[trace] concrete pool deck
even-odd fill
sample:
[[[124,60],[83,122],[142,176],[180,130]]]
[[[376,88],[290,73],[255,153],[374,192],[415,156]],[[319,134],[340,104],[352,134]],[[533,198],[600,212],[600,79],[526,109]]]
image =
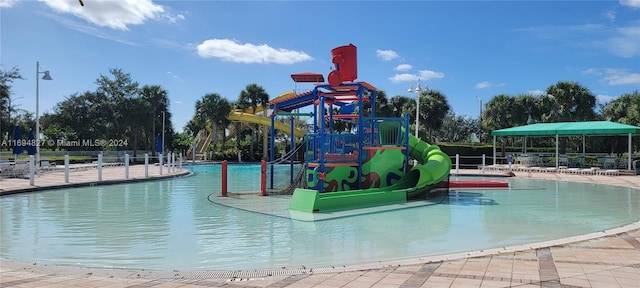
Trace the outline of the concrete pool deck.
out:
[[[387,261],[347,267],[342,266],[319,269],[287,269],[232,271],[160,271],[84,268],[61,266],[51,266],[0,259],[0,287],[185,287],[409,287],[640,287],[640,221],[626,226],[590,234],[557,240],[503,248],[395,261]],[[105,183],[97,182],[96,170],[74,171],[69,180],[74,185],[82,185],[116,183],[123,181],[136,181],[160,178],[157,165],[149,167],[150,177],[144,177],[144,167],[132,166],[130,170],[130,180],[125,180],[122,166],[107,168],[102,172]],[[516,172],[516,177],[614,185],[640,189],[640,176],[617,176]],[[0,194],[6,194],[47,189],[61,185],[67,185],[59,174],[43,173],[36,178],[36,188],[29,186],[29,179],[0,179]],[[165,171],[163,178],[189,174],[185,169],[171,174]],[[470,174],[483,174],[477,170],[455,170],[451,173]]]

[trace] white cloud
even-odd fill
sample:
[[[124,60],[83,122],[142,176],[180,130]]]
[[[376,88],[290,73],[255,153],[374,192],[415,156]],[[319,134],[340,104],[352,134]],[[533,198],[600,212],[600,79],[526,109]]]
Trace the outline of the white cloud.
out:
[[[483,89],[488,88],[492,86],[488,81],[484,81],[480,82],[475,85],[475,89]]]
[[[420,70],[419,73],[419,78],[426,80],[435,79],[439,79],[444,78],[444,73],[440,72],[433,71],[429,70]]]
[[[593,75],[600,76],[601,80],[612,86],[623,85],[640,85],[640,73],[634,72],[629,72],[623,69],[619,69],[609,68],[605,69],[590,68],[581,72],[587,75]]]
[[[413,81],[417,81],[419,77],[416,75],[414,74],[405,73],[401,74],[396,74],[388,79],[394,83],[404,82]]]
[[[613,53],[621,57],[625,58],[629,58],[637,56],[640,56],[640,26],[631,26],[627,27],[621,27],[616,29],[614,33],[615,35],[608,39],[605,44]]]
[[[562,47],[567,47],[590,50],[597,49],[603,50],[623,58],[630,58],[640,56],[640,21],[636,20],[625,26],[594,24],[573,25],[561,26],[549,26],[527,27],[513,30],[525,33],[543,41],[549,45],[549,49],[562,49]]]
[[[313,58],[304,52],[289,50],[281,48],[274,48],[264,44],[257,45],[249,43],[241,43],[235,40],[225,39],[209,39],[196,46],[198,55],[204,58],[218,58],[226,61],[240,63],[262,63],[291,64],[313,60]]]
[[[380,49],[376,50],[376,56],[384,61],[389,61],[398,58],[399,56],[395,51],[391,50],[378,50]]]
[[[117,36],[107,32],[94,26],[89,26],[69,18],[56,14],[51,13],[35,12],[52,19],[58,22],[68,28],[93,36],[100,38],[117,42],[128,45],[135,46],[139,46],[139,44],[135,42],[126,39],[122,37]]]
[[[607,84],[612,85],[640,85],[640,73],[634,73],[628,72],[622,69],[605,69],[603,80],[607,82]]]
[[[395,67],[396,72],[397,71],[407,71],[412,69],[413,67],[412,65],[408,64],[400,64]]]
[[[615,21],[616,17],[616,11],[612,10],[608,10],[610,11],[606,11],[604,17],[605,15],[605,18],[612,22]]]
[[[545,94],[546,92],[545,90],[535,89],[536,90],[531,90],[527,92],[529,94],[535,96],[540,96]]]
[[[615,99],[616,98],[608,95],[596,95],[596,101],[601,104],[606,104],[611,101]]]
[[[428,70],[421,70],[416,74],[404,73],[400,74],[396,74],[388,79],[394,83],[405,82],[416,81],[419,79],[424,80],[437,79],[444,78],[444,73]]]
[[[166,72],[167,75],[172,78],[180,82],[183,82],[183,79],[177,75],[171,72]]]
[[[8,8],[14,6],[17,2],[17,0],[0,0],[0,8]]]
[[[39,0],[58,13],[65,13],[74,15],[98,26],[127,31],[131,25],[140,25],[150,19],[166,19],[170,22],[174,22],[184,19],[184,15],[172,15],[166,10],[164,6],[155,4],[150,0],[120,0],[116,1],[110,0],[98,0],[84,1],[84,6],[79,5],[78,1],[58,0]]]
[[[630,7],[634,9],[640,8],[640,0],[620,0],[620,4],[623,6]]]

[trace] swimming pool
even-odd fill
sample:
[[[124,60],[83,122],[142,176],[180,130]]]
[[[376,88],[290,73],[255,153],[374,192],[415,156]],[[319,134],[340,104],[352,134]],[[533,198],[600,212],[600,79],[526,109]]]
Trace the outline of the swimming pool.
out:
[[[217,166],[193,166],[196,173],[192,176],[159,181],[68,189],[4,196],[0,198],[0,257],[21,261],[55,265],[163,270],[218,270],[329,267],[486,249],[563,238],[617,227],[640,220],[640,190],[629,188],[577,183],[509,178],[512,188],[507,190],[461,190],[451,193],[448,202],[400,210],[373,213],[313,222],[299,221],[240,210],[206,201],[210,193],[220,193],[219,177],[220,171]],[[229,165],[230,191],[259,191],[259,165]],[[276,168],[277,177],[288,179],[288,165]],[[263,205],[272,205],[271,197],[262,197]]]

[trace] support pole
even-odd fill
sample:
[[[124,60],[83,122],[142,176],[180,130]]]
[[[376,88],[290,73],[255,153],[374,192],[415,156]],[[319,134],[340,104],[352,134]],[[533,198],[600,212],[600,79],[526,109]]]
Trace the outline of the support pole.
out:
[[[482,172],[485,173],[486,161],[486,155],[484,154],[482,154]]]
[[[496,163],[496,137],[494,134],[493,141],[493,163],[491,164],[495,165]]]
[[[291,138],[290,145],[290,152],[291,156],[290,157],[290,184],[293,184],[294,180],[294,173],[293,169],[294,165],[294,151],[295,147],[294,130],[294,117],[290,115],[290,140]]]
[[[161,152],[159,155],[159,174],[162,175],[163,173],[163,166],[164,154]]]
[[[125,155],[125,179],[129,179],[129,155],[127,152]]]
[[[103,155],[101,152],[98,156],[98,168],[98,181],[102,181],[102,167]]]
[[[261,162],[261,191],[260,196],[267,196],[266,189],[266,162],[267,161],[263,160]]]
[[[458,154],[456,154],[456,174],[459,174],[459,167],[460,155]]]
[[[33,186],[35,185],[35,167],[35,159],[33,155],[30,155],[29,158],[29,168],[30,174],[29,172],[30,185]]]
[[[631,157],[632,151],[632,135],[630,132],[628,135],[628,156],[627,167],[628,165],[627,169],[630,170],[631,170],[632,160],[632,155]]]
[[[64,167],[65,179],[65,183],[69,183],[69,178],[70,166],[69,155],[67,154],[65,154],[64,159],[64,163],[65,169]]]
[[[144,156],[144,164],[145,178],[148,178],[149,176],[148,165],[149,167],[149,157],[148,153],[145,153]]]
[[[227,188],[228,188],[227,184],[228,175],[227,170],[228,162],[227,160],[223,160],[221,163],[221,178],[222,176],[221,182],[222,180],[221,189],[222,187],[221,196],[223,197],[227,197]]]
[[[275,118],[275,114],[271,114],[271,132],[270,143],[271,147],[270,154],[270,163],[271,161],[270,168],[271,172],[270,179],[270,188],[273,189],[274,187],[274,165],[273,163],[275,159]]]
[[[555,149],[556,147],[555,152],[556,150],[555,157],[555,168],[558,169],[559,165],[559,136],[557,133],[555,136]]]

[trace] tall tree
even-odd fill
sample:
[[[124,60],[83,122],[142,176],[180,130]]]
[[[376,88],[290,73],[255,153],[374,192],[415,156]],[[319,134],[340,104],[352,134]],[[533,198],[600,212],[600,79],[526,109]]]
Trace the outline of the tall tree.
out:
[[[393,113],[393,107],[389,105],[389,101],[387,98],[386,93],[382,90],[375,90],[375,113],[376,117],[391,117]],[[371,116],[371,102],[366,100],[363,104],[364,111],[363,115],[367,116]],[[370,97],[372,95],[365,95]]]
[[[392,112],[392,117],[405,117],[405,114],[409,112],[415,104],[415,102],[410,98],[406,96],[402,95],[398,95],[392,97],[389,102]],[[413,106],[410,104],[414,104]],[[411,114],[410,117],[412,117]],[[412,120],[415,121],[415,119]]]
[[[202,99],[196,103],[196,114],[205,119],[211,124],[212,129],[214,148],[217,143],[218,145],[217,135],[218,129],[225,129],[230,123],[227,117],[231,111],[231,103],[226,99],[215,93],[210,93],[205,95],[204,95]],[[219,148],[222,149],[222,143]]]
[[[438,132],[439,137],[440,141],[445,142],[471,142],[471,135],[477,131],[478,123],[478,119],[473,119],[469,117],[460,116],[450,111],[443,120],[442,126]]]
[[[15,126],[11,122],[10,116],[15,110],[11,101],[11,93],[12,84],[15,80],[24,79],[21,75],[17,67],[14,67],[8,70],[0,70],[0,142],[2,138],[5,131],[9,131]]]
[[[146,136],[147,145],[148,149],[152,150],[155,156],[155,150],[157,138],[157,127],[162,127],[162,114],[165,113],[165,121],[166,121],[168,110],[168,92],[159,85],[145,85],[140,90],[140,97],[147,102],[150,109],[144,111],[148,111],[152,114],[147,119],[151,120],[142,122],[143,123],[151,122],[151,134]]]
[[[496,96],[486,103],[486,106],[482,116],[482,126],[490,130],[495,130],[512,127],[514,122],[515,115],[520,113],[522,113],[514,108],[516,107],[514,98],[505,94],[501,94]],[[499,137],[502,145],[502,155],[504,158],[507,141],[507,137]]]
[[[624,94],[606,104],[602,110],[602,114],[603,118],[610,121],[622,123],[636,126],[640,126],[640,91],[635,91],[632,93]]]
[[[576,82],[568,81],[560,81],[546,89],[546,94],[540,97],[540,102],[541,120],[544,122],[561,122],[594,120],[596,117],[594,110],[596,103],[596,98],[589,90]]]
[[[102,93],[87,91],[81,94],[74,94],[68,97],[63,101],[56,104],[51,114],[45,114],[41,120],[45,133],[52,133],[47,137],[55,137],[55,139],[72,141],[86,139],[116,139],[107,133],[113,129],[114,124],[113,107],[106,95]],[[97,147],[83,147],[83,149],[97,149]]]
[[[263,109],[265,118],[267,114],[266,108],[269,100],[269,96],[264,89],[264,88],[254,83],[247,85],[243,91],[241,91],[237,102],[238,102],[240,106],[244,106],[248,105],[252,110],[252,114],[255,114],[258,106],[261,106],[264,110]],[[268,145],[266,145],[267,135],[267,131],[265,127],[263,127],[263,157],[267,157],[267,151]],[[258,125],[256,125],[256,129],[253,130],[254,135],[251,138],[250,154],[254,154],[254,146],[255,144],[254,139],[256,138],[255,132],[258,128]]]
[[[441,128],[444,119],[450,109],[446,96],[439,91],[435,90],[429,90],[429,91],[421,93],[420,98],[420,123],[426,127],[428,131],[428,136],[431,141],[435,140],[433,133]]]
[[[636,126],[640,126],[640,91],[635,91],[632,93],[625,94],[611,101],[604,106],[602,110],[602,118],[609,121],[617,122]],[[633,150],[636,151],[640,150],[640,136],[634,136],[634,139],[632,140]],[[614,137],[614,141],[609,141],[610,147],[616,147],[621,142],[627,142],[621,140],[620,137]],[[612,152],[615,148],[611,148]]]
[[[102,75],[94,82],[98,85],[96,92],[105,95],[112,106],[113,114],[113,126],[108,132],[109,138],[115,139],[122,138],[121,131],[126,130],[127,115],[123,114],[128,103],[125,99],[133,98],[137,96],[139,92],[138,83],[133,81],[130,74],[124,72],[118,68],[109,69],[112,78],[110,78],[106,75]]]

